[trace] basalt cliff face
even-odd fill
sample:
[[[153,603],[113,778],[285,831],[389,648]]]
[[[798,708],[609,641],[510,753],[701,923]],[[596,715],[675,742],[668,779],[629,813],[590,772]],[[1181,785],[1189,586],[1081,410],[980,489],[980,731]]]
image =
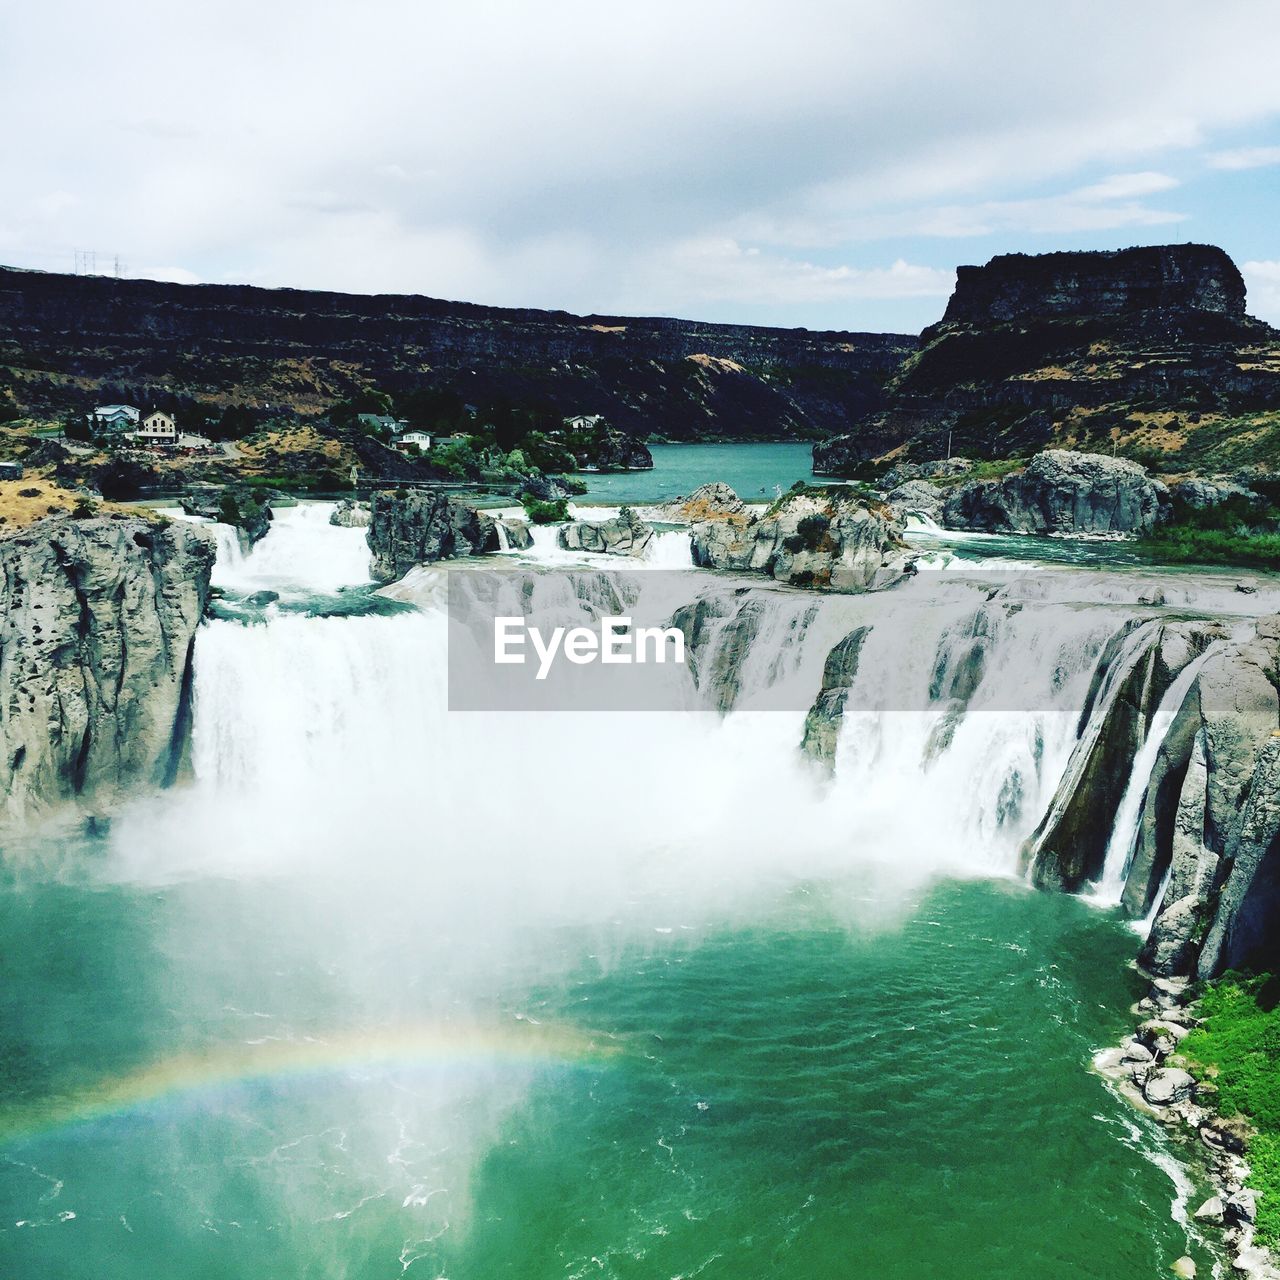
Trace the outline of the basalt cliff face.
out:
[[[126,517],[70,518],[48,518],[0,540],[0,741],[4,762],[3,823],[10,826],[69,808],[88,814],[101,814],[139,787],[167,785],[179,772],[188,740],[194,636],[206,605],[215,550],[212,541],[197,526]]]
[[[883,384],[915,346],[914,336],[792,330],[478,306],[407,295],[368,296],[243,286],[182,285],[0,269],[0,372],[20,410],[58,414],[116,398],[145,404],[157,388],[206,406],[250,403],[280,411],[315,414],[364,385],[395,394],[428,387],[457,391],[465,400],[509,400],[566,414],[599,413],[627,434],[683,439],[821,436],[883,405]]]
[[[1175,245],[1110,252],[998,256],[982,267],[962,267],[943,320],[922,332],[920,346],[889,382],[889,405],[815,448],[815,469],[824,474],[848,475],[870,460],[891,453],[929,459],[953,452],[979,458],[1013,457],[1050,446],[1124,450],[1144,457],[1176,454],[1182,461],[1223,467],[1267,460],[1280,445],[1274,422],[1249,431],[1239,418],[1280,408],[1280,334],[1245,313],[1245,288],[1239,272],[1225,252],[1208,245]]]
[[[1037,885],[1074,891],[1105,877],[1120,809],[1139,753],[1165,696],[1175,696],[1178,706],[1159,743],[1135,818],[1132,847],[1117,882],[1130,915],[1154,919],[1140,961],[1159,976],[1214,977],[1230,967],[1274,965],[1280,924],[1280,616],[1260,618],[1249,636],[1234,635],[1219,622],[1136,623],[1132,633],[1121,637],[1085,712],[1086,729],[1046,817],[1023,851],[1023,864]]]

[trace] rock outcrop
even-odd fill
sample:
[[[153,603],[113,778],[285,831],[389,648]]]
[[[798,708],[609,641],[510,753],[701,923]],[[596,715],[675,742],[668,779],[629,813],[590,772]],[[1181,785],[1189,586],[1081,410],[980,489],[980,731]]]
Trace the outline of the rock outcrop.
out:
[[[372,554],[372,573],[380,581],[390,581],[400,577],[416,565],[448,558],[471,556],[499,550],[500,545],[494,519],[442,492],[415,490],[406,492],[377,492],[373,495],[367,537]]]
[[[342,499],[336,506],[330,517],[330,525],[347,528],[366,528],[371,521],[370,504],[350,499]]]
[[[51,517],[0,540],[0,736],[4,765],[3,819],[13,824],[74,806],[87,815],[100,814],[137,787],[170,783],[181,767],[189,730],[192,653],[196,629],[204,612],[215,553],[213,540],[195,524],[122,517]]]
[[[1039,887],[1077,891],[1102,873],[1115,818],[1125,792],[1132,766],[1161,700],[1181,672],[1225,633],[1218,624],[1181,622],[1143,624],[1137,619],[1114,636],[1098,665],[1098,672],[1082,713],[1082,733],[1049,808],[1022,851],[1021,869],[1030,868],[1032,879]]]
[[[1252,460],[1249,439],[1233,440],[1219,428],[1237,415],[1280,406],[1280,334],[1244,313],[1244,284],[1229,256],[1211,245],[1170,245],[1105,252],[1002,255],[979,267],[962,267],[943,320],[922,332],[920,346],[887,384],[888,405],[814,448],[814,468],[820,475],[853,476],[878,456],[938,457],[952,451],[980,458],[1008,458],[1052,446],[1169,451],[1182,462],[1239,464]]]
[[[746,511],[746,505],[730,486],[722,482],[712,482],[698,487],[687,497],[678,497],[660,508],[658,514],[660,519],[673,523],[697,523],[704,520],[741,515]]]
[[[1280,961],[1280,616],[1261,618],[1252,637],[1234,640],[1220,622],[1149,623],[1115,641],[1117,653],[1099,665],[1115,668],[1097,684],[1083,715],[1087,726],[1042,823],[1022,852],[1035,884],[1074,891],[1100,876],[1122,798],[1157,705],[1183,671],[1185,692],[1155,754],[1140,812],[1134,849],[1125,875],[1122,901],[1132,916],[1155,915],[1139,961],[1157,976],[1211,978],[1232,967],[1270,968]]]
[[[1038,320],[1049,314],[1056,317],[1122,316],[1157,311],[1217,315],[1242,319],[1245,314],[1245,288],[1242,276],[1227,254],[1214,246],[1190,244],[1146,247],[1117,251],[1056,252],[1039,255],[1013,254],[997,256],[984,266],[961,266],[942,323],[982,325]]]
[[[840,488],[795,490],[758,515],[739,513],[704,520],[692,525],[691,546],[695,566],[761,572],[787,584],[844,592],[864,592],[892,585],[913,571],[913,561],[902,539],[902,527],[888,508]]]
[[[997,479],[975,480],[960,484],[946,496],[942,506],[942,523],[949,528],[992,532],[1046,534],[1137,534],[1149,532],[1168,516],[1169,502],[1168,489],[1136,463],[1117,457],[1048,449],[1034,457],[1025,468]]]
[[[870,631],[870,627],[859,627],[851,632],[832,648],[826,659],[819,694],[806,715],[801,744],[801,751],[830,774],[834,772],[835,759],[840,730],[849,693],[857,674],[862,647]]]
[[[1280,954],[1276,939],[1280,924],[1280,649],[1280,616],[1261,619],[1252,640],[1222,646],[1206,659],[1170,738],[1173,753],[1163,763],[1169,782],[1164,811],[1147,812],[1143,820],[1167,825],[1170,838],[1141,846],[1130,873],[1127,900],[1135,911],[1153,901],[1163,885],[1158,911],[1141,959],[1152,972],[1210,977],[1235,966],[1273,963]]]
[[[558,546],[567,550],[624,556],[643,556],[653,537],[653,529],[641,520],[630,507],[622,507],[617,517],[597,522],[575,521],[560,528],[557,535]]]
[[[231,525],[237,529],[246,549],[256,545],[270,530],[272,515],[269,505],[244,487],[199,486],[180,499],[180,505],[187,514]]]

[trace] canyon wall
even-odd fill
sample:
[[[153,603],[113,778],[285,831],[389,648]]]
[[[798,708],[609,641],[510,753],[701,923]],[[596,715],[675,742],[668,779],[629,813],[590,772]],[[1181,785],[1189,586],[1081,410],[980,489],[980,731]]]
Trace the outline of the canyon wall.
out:
[[[0,374],[22,410],[47,413],[82,411],[103,398],[143,403],[158,390],[206,406],[248,403],[292,413],[315,414],[359,387],[371,386],[394,394],[425,387],[453,390],[470,402],[502,398],[566,414],[601,413],[623,431],[677,439],[815,436],[841,429],[849,421],[883,405],[883,385],[916,344],[913,336],[831,332],[491,307],[406,295],[362,295],[224,285],[184,285],[0,269]]]

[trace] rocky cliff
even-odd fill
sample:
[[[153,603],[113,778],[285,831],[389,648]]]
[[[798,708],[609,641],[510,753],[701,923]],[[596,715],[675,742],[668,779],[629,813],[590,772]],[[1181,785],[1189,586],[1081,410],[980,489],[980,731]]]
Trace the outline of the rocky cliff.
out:
[[[444,559],[487,553],[500,550],[500,541],[496,523],[492,518],[441,492],[419,490],[406,492],[376,492],[372,498],[367,538],[372,554],[372,576],[383,581],[391,581],[402,576],[416,565]]]
[[[1280,444],[1274,421],[1251,423],[1249,416],[1280,408],[1280,334],[1245,314],[1244,283],[1228,255],[1210,245],[1176,245],[1111,252],[998,256],[982,267],[962,267],[943,320],[922,333],[919,348],[887,384],[888,405],[815,449],[815,471],[846,476],[883,454],[938,457],[952,451],[979,458],[1009,458],[1054,445],[1170,458],[1182,465],[1227,468],[1269,458]]]
[[[1025,468],[996,479],[979,479],[963,482],[950,491],[941,504],[941,523],[951,529],[1042,534],[1138,534],[1152,531],[1169,513],[1170,499],[1166,486],[1148,476],[1142,467],[1125,459],[1060,450],[1047,450],[1035,456]],[[906,500],[902,485],[889,496],[897,505]],[[922,501],[931,495],[915,493]]]
[[[601,414],[628,435],[654,434],[675,439],[814,436],[832,432],[883,403],[883,384],[915,345],[914,336],[824,332],[487,307],[406,295],[371,296],[220,285],[191,286],[0,269],[0,391],[7,385],[21,410],[58,415],[104,401],[148,402],[158,395],[210,406],[247,403],[301,414],[324,412],[334,400],[370,385],[394,395],[425,388],[455,391],[470,402],[511,401],[561,414]],[[617,465],[644,465],[623,455]]]
[[[1274,965],[1280,957],[1280,657],[1280,616],[1260,619],[1252,636],[1235,638],[1218,622],[1151,623],[1119,640],[1109,679],[1099,682],[1084,717],[1089,722],[1048,813],[1024,851],[1024,863],[1039,886],[1077,890],[1102,874],[1116,817],[1137,753],[1151,726],[1156,707],[1180,675],[1193,678],[1156,754],[1142,803],[1131,859],[1123,878],[1123,902],[1133,916],[1155,915],[1140,960],[1156,975],[1212,977],[1232,967]]]
[[[87,814],[99,814],[139,786],[168,784],[180,768],[189,727],[191,663],[195,632],[207,601],[214,543],[197,526],[127,517],[72,518],[65,516],[46,519],[0,540],[0,729],[4,763],[3,820],[13,823],[72,806]]]

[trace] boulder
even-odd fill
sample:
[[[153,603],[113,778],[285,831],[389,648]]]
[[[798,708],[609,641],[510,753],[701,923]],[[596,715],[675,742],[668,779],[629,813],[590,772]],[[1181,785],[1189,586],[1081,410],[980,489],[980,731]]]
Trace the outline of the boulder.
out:
[[[440,491],[412,490],[407,492],[376,492],[373,497],[367,536],[372,555],[373,576],[382,581],[394,581],[416,565],[447,558],[471,556],[499,550],[499,544],[494,519]]]
[[[561,527],[557,536],[559,546],[566,550],[625,556],[643,556],[653,537],[653,529],[641,520],[630,507],[623,507],[617,517],[600,522],[576,521]]]
[[[1256,1220],[1256,1193],[1248,1188],[1233,1193],[1225,1202],[1224,1215],[1228,1221],[1253,1224]]]
[[[1193,1096],[1195,1088],[1195,1079],[1186,1071],[1178,1068],[1164,1067],[1149,1073],[1143,1085],[1143,1096],[1150,1105],[1165,1107],[1188,1099]]]
[[[368,526],[371,518],[369,504],[349,499],[342,499],[336,505],[330,517],[330,524],[337,527],[356,528],[364,528]]]
[[[1222,1226],[1225,1221],[1225,1205],[1221,1196],[1216,1195],[1206,1200],[1194,1213],[1194,1220],[1215,1226]]]
[[[943,504],[943,523],[949,528],[990,532],[1070,535],[1091,534],[1137,534],[1149,532],[1167,517],[1169,507],[1168,488],[1150,477],[1140,465],[1123,458],[1053,449],[1037,454],[1024,469],[997,479],[968,481],[953,489]]]
[[[704,567],[760,572],[788,584],[842,592],[864,592],[889,587],[914,571],[914,561],[903,541],[901,524],[890,509],[840,488],[795,490],[774,504],[761,516],[740,514],[699,522],[692,527],[691,547],[694,564]]]
[[[744,514],[746,506],[731,487],[721,482],[712,482],[698,487],[687,497],[679,497],[659,508],[657,517],[666,523],[693,523]]]
[[[506,548],[510,550],[526,550],[533,545],[532,534],[527,521],[516,518],[503,518],[496,521],[496,526],[500,533],[500,540],[505,536]]]

